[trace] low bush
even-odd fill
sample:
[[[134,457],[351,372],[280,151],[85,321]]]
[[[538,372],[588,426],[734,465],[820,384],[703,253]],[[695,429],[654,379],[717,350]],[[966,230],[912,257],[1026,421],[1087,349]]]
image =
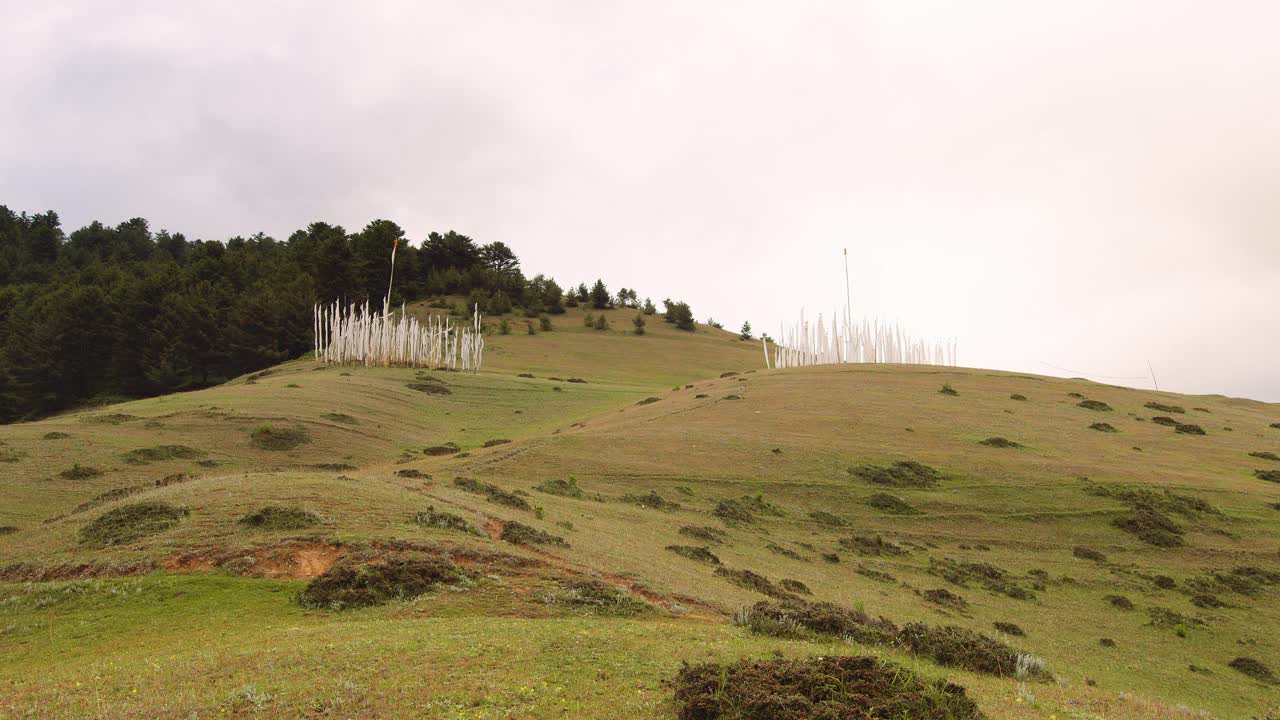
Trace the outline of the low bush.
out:
[[[429,474],[416,469],[403,469],[396,471],[395,475],[399,477],[414,479],[421,479],[428,480],[432,479],[432,475]]]
[[[571,377],[564,382],[579,384],[585,384],[588,382],[584,379],[575,377]]]
[[[930,557],[928,571],[932,575],[938,576],[961,587],[968,587],[968,582],[975,582],[989,591],[1021,600],[1030,600],[1036,598],[1032,592],[1018,584],[1010,573],[990,563],[958,561],[950,558],[934,558]]]
[[[667,511],[674,511],[680,509],[680,504],[672,501],[667,500],[654,491],[643,494],[626,494],[620,499],[625,502],[643,507]]]
[[[772,542],[766,543],[766,549],[774,553],[792,560],[805,561],[806,559],[798,553],[790,549]]]
[[[665,549],[686,558],[715,565],[721,565],[721,560],[706,547],[696,546],[668,545]]]
[[[1096,431],[1110,433],[1119,433],[1118,429],[1108,423],[1102,422],[1090,424],[1089,428]]]
[[[261,424],[250,435],[251,444],[258,449],[273,451],[285,451],[292,450],[310,441],[309,435],[303,427],[287,428],[276,428],[269,424]]]
[[[417,513],[414,517],[414,523],[427,527],[464,532],[469,534],[482,536],[483,532],[473,526],[462,517],[452,513],[435,510],[434,506],[429,506],[427,510]]]
[[[19,529],[18,527],[9,525],[0,526],[0,536],[8,535],[17,533]]]
[[[1253,452],[1249,453],[1249,456],[1261,459],[1280,462],[1280,455],[1267,451],[1263,451],[1259,452]]]
[[[321,518],[314,513],[300,508],[270,505],[263,507],[240,518],[238,523],[247,527],[262,530],[294,530],[308,528],[317,525],[321,522]]]
[[[944,383],[942,387],[937,391],[941,394],[952,396],[958,396],[959,393],[948,383]]]
[[[980,444],[991,447],[1000,448],[1011,448],[1015,449],[1023,446],[1015,441],[1012,441],[1002,437],[993,437],[980,441]]]
[[[499,538],[511,544],[524,545],[549,545],[565,547],[570,545],[561,537],[550,534],[536,528],[514,521],[505,521]]]
[[[457,445],[451,444],[444,445],[432,446],[424,448],[423,453],[429,456],[442,456],[457,453],[461,450]]]
[[[1228,666],[1253,679],[1268,684],[1275,684],[1280,681],[1272,670],[1262,662],[1253,658],[1245,657],[1237,657],[1228,663]]]
[[[1175,427],[1175,432],[1182,434],[1197,435],[1206,435],[1206,433],[1201,426],[1194,424],[1177,424]]]
[[[381,564],[354,567],[345,565],[332,567],[323,574],[311,580],[298,596],[299,603],[306,608],[336,610],[380,605],[394,601],[412,599],[428,592],[443,584],[455,584],[466,579],[465,573],[446,560],[438,558],[421,559],[393,559]]]
[[[882,720],[906,718],[917,720],[978,720],[984,716],[961,687],[943,681],[926,679],[903,667],[870,657],[839,656],[800,659],[742,660],[728,666],[714,663],[682,666],[673,682],[677,720]]]
[[[544,602],[549,605],[562,607],[575,611],[599,615],[630,617],[650,612],[654,609],[647,603],[633,598],[625,589],[592,579],[568,579],[560,582],[559,587],[544,596]]]
[[[837,540],[839,545],[849,550],[865,556],[876,556],[885,555],[896,556],[908,554],[906,550],[899,545],[878,535],[856,534]]]
[[[735,570],[722,566],[715,569],[715,574],[742,588],[780,599],[787,599],[796,598],[794,594],[774,584],[765,577],[748,570]]]
[[[921,512],[897,496],[886,493],[877,493],[872,495],[865,500],[865,504],[869,506],[891,514],[906,515],[918,514]]]
[[[81,480],[99,476],[105,473],[96,467],[86,466],[76,464],[71,468],[60,472],[59,476],[68,480]]]
[[[809,513],[809,517],[820,524],[833,527],[843,527],[847,525],[846,521],[839,517],[829,512],[818,510]]]
[[[1152,401],[1144,404],[1144,407],[1161,412],[1177,414],[1186,414],[1186,409],[1180,406],[1168,405]]]
[[[66,439],[70,437],[68,433],[57,431],[53,431],[46,433],[43,437],[43,439],[48,440]]]
[[[1073,555],[1078,558],[1099,562],[1105,562],[1107,558],[1104,554],[1096,550],[1082,546],[1077,546],[1073,548]]]
[[[406,386],[410,389],[427,394],[438,395],[446,395],[451,394],[451,390],[442,383],[438,382],[419,382],[407,383]]]
[[[1013,623],[997,621],[992,626],[998,631],[1013,636],[1021,637],[1025,636],[1025,631],[1019,626]]]
[[[154,447],[131,450],[123,455],[124,462],[135,465],[144,465],[154,462],[159,462],[178,459],[198,459],[208,456],[206,452],[183,445],[163,445]]]
[[[1077,403],[1077,407],[1079,407],[1095,411],[1110,411],[1113,409],[1107,403],[1096,400],[1087,399]]]
[[[962,597],[944,588],[924,590],[920,595],[928,601],[943,607],[956,610],[965,610],[968,606],[967,601]]]
[[[1184,544],[1183,538],[1184,530],[1170,518],[1154,508],[1141,506],[1134,509],[1130,514],[1115,519],[1111,522],[1115,527],[1132,534],[1144,542],[1159,547],[1177,547]]]
[[[578,499],[582,499],[586,497],[585,493],[581,490],[577,484],[576,478],[571,476],[566,480],[557,478],[546,480],[534,487],[535,490],[548,494],[558,496]]]
[[[636,405],[641,406],[655,403],[660,402],[661,398],[655,396],[651,396],[637,402]]]
[[[686,525],[679,528],[678,532],[681,535],[699,540],[716,544],[722,544],[726,537],[726,533],[718,528],[706,526],[690,526]]]
[[[1280,471],[1274,470],[1255,470],[1253,475],[1257,478],[1269,482],[1280,483]]]
[[[779,584],[783,590],[802,595],[813,595],[807,584],[797,580],[784,578],[779,581]]]
[[[1010,400],[1021,401],[1025,401],[1027,400],[1026,396],[1016,393],[1010,395]]]
[[[942,477],[941,473],[932,467],[913,461],[898,461],[889,466],[864,465],[849,467],[850,474],[871,483],[888,487],[907,488],[928,488],[936,486]]]
[[[508,444],[512,442],[510,439],[491,439],[483,443],[483,448],[489,448],[494,447],[505,444]]]
[[[861,564],[853,571],[858,574],[880,582],[894,583],[897,579],[888,573]]]
[[[128,504],[113,509],[96,518],[81,529],[80,534],[81,542],[92,547],[103,548],[127,544],[139,539],[161,533],[177,525],[181,520],[190,514],[187,508],[174,506],[167,503],[151,501]]]
[[[1135,607],[1131,600],[1124,596],[1120,595],[1107,595],[1103,599],[1114,607],[1121,610],[1128,611],[1132,611]]]
[[[503,489],[491,483],[484,483],[472,478],[458,477],[454,479],[454,485],[465,491],[482,496],[489,502],[523,510],[532,510],[532,506],[520,495]]]
[[[1164,426],[1171,427],[1176,427],[1179,423],[1178,421],[1166,416],[1155,416],[1151,418],[1151,422]]]

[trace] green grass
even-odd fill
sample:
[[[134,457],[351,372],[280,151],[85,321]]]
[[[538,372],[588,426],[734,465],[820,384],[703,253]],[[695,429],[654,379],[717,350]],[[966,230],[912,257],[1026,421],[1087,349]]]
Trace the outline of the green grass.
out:
[[[628,333],[630,314],[614,310],[610,332],[582,328],[580,310],[555,319],[555,331],[490,336],[484,373],[435,373],[451,394],[419,393],[414,369],[323,368],[302,359],[246,382],[4,427],[5,447],[17,460],[0,464],[0,527],[0,578],[61,577],[168,566],[208,571],[0,586],[0,717],[70,717],[307,716],[672,718],[668,680],[681,663],[854,652],[881,656],[964,686],[991,718],[1179,718],[1180,704],[1223,718],[1250,717],[1280,703],[1280,688],[1247,682],[1226,663],[1243,654],[1266,660],[1280,655],[1280,587],[1250,595],[1216,592],[1230,607],[1208,610],[1193,605],[1186,581],[1239,564],[1279,571],[1280,486],[1253,476],[1264,462],[1248,454],[1275,443],[1275,405],[1210,396],[1194,397],[984,371],[904,366],[849,366],[746,373],[762,365],[759,346],[707,328],[688,335],[652,317],[644,337]],[[753,636],[729,623],[734,611],[763,597],[715,575],[713,565],[665,549],[693,543],[681,527],[717,527],[713,551],[725,567],[803,583],[817,599],[858,606],[899,623],[952,624],[990,634],[993,622],[1015,623],[1027,633],[1011,644],[1042,657],[1065,684],[1031,684],[1018,704],[1019,682],[947,669],[888,650]],[[294,598],[304,583],[275,575],[313,576],[333,561],[358,563],[406,552],[453,555],[484,570],[411,601],[338,613],[302,610]],[[1099,486],[1171,491],[1206,501],[1221,512],[1171,516],[1184,530],[1182,547],[1153,547],[1112,524],[1133,511],[1125,495],[1090,492]],[[174,525],[117,546],[94,548],[80,542],[81,530],[98,516],[137,502],[161,502],[190,511]],[[596,577],[655,607],[643,616],[601,617],[543,601],[568,579]],[[961,588],[929,572],[931,561],[996,565],[1037,597],[1017,600],[972,580]],[[1137,420],[1151,403],[1211,409],[1204,437]],[[237,520],[266,506],[306,508],[325,520],[310,529],[249,530]],[[849,467],[891,467],[908,460],[938,469],[936,481],[887,488],[850,473]],[[759,496],[776,510],[730,527],[713,514],[721,502]],[[310,441],[285,451],[256,448],[251,435],[263,426],[303,429]],[[523,547],[498,539],[506,520],[564,539],[568,546]],[[864,557],[837,542],[855,532],[899,543],[907,553]],[[1070,392],[1108,404],[1113,434],[1090,429]],[[464,476],[526,499],[530,509],[494,503],[453,483]],[[1178,632],[1148,625],[1153,606],[1207,621]],[[935,606],[916,592],[943,586],[969,601],[963,613]],[[886,491],[915,512],[888,513],[866,500]],[[206,453],[148,452],[144,466],[124,462],[131,451],[177,446]],[[76,512],[97,496],[123,487],[139,491]],[[70,480],[58,474],[78,464],[102,474]],[[637,499],[655,495],[679,503],[660,512]],[[1017,441],[1016,451],[982,447],[990,436]],[[1104,597],[1129,596],[1136,611],[1117,612]],[[427,509],[450,516],[448,524],[414,522]],[[448,443],[463,453],[432,457],[423,449]],[[1077,545],[1102,552],[1105,562],[1075,557]],[[889,583],[854,571],[861,566],[896,578]],[[1174,589],[1154,585],[1155,574],[1175,578]],[[44,440],[50,432],[68,432],[71,441]],[[359,469],[322,472],[321,464]]]

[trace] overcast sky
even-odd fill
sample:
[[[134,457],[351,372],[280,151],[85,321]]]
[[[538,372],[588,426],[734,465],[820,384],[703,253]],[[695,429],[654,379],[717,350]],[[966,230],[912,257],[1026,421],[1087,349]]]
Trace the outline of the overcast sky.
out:
[[[1163,389],[1280,400],[1280,4],[1225,2],[733,2],[80,3],[0,1],[0,202],[16,210],[57,210],[69,231],[96,218],[112,224],[140,215],[159,228],[208,239],[262,231],[280,238],[316,219],[356,230],[375,217],[393,218],[417,241],[433,230],[455,229],[483,242],[502,240],[518,251],[527,274],[545,272],[568,284],[591,279],[690,301],[697,316],[772,332],[801,311],[830,313],[845,297],[841,250],[848,247],[855,311],[893,320],[922,335],[959,338],[960,364],[1091,378],[1145,387],[1149,359]]]

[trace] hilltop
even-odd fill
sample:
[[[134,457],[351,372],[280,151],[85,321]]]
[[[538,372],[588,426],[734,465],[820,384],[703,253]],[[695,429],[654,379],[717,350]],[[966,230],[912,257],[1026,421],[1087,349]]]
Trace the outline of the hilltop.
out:
[[[759,344],[701,324],[690,334],[652,317],[642,337],[630,332],[635,310],[607,310],[608,330],[585,327],[586,308],[569,308],[546,333],[535,318],[507,319],[512,334],[491,333],[480,374],[321,365],[301,358],[209,388],[74,412],[1,429],[0,563],[0,717],[523,717],[676,718],[672,681],[684,664],[870,654],[903,665],[924,679],[954,682],[990,718],[1259,718],[1280,704],[1280,637],[1280,405],[1216,396],[1188,396],[978,369],[864,364],[765,371]],[[975,645],[968,630],[995,644]]]

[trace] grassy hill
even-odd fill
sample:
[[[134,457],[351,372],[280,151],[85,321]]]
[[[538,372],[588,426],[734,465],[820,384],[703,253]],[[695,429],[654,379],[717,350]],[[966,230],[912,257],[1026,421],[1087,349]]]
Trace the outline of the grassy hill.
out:
[[[0,589],[0,717],[214,717],[671,718],[679,712],[670,682],[684,663],[869,654],[960,685],[991,718],[1246,718],[1280,707],[1280,688],[1247,659],[1280,673],[1280,484],[1280,406],[1220,397],[1193,397],[991,371],[909,366],[842,366],[764,371],[759,345],[707,327],[686,334],[651,317],[645,336],[630,334],[632,312],[610,311],[608,332],[585,328],[578,309],[556,319],[554,332],[492,334],[480,375],[399,369],[324,367],[303,359],[208,390],[127,403],[0,429]],[[945,626],[974,631],[1045,662],[1044,673],[1005,673],[911,639]],[[805,615],[821,601],[893,622],[895,635],[861,620],[836,633]],[[355,608],[382,592],[412,596]]]

